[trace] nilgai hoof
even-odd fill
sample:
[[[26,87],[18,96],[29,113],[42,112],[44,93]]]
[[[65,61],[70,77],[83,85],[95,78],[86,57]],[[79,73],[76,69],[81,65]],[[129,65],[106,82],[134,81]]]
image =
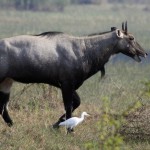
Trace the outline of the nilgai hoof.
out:
[[[11,122],[6,124],[10,127],[14,126],[13,125],[13,122]]]
[[[55,129],[59,129],[59,122],[57,122],[51,126],[54,128]]]

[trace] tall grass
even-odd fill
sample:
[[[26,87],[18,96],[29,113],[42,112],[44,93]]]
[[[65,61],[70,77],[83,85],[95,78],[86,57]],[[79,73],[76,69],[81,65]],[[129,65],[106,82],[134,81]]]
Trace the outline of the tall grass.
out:
[[[8,128],[4,123],[2,119],[0,119],[0,149],[12,150],[15,149],[39,149],[44,150],[48,149],[69,150],[76,150],[85,149],[85,143],[99,140],[99,135],[97,123],[100,119],[100,116],[103,105],[101,99],[106,96],[107,96],[110,102],[110,106],[114,113],[122,113],[127,107],[131,105],[141,97],[143,103],[148,104],[150,100],[142,96],[145,87],[142,82],[150,79],[149,73],[149,64],[140,64],[136,63],[132,60],[126,62],[114,63],[110,61],[106,66],[106,78],[100,82],[100,73],[99,73],[92,77],[79,88],[78,92],[81,97],[82,102],[80,107],[74,112],[74,115],[79,116],[82,111],[87,111],[91,114],[91,118],[87,119],[82,125],[78,126],[74,135],[65,136],[65,129],[63,128],[57,131],[53,130],[51,126],[59,117],[64,112],[62,100],[60,91],[55,88],[50,88],[46,85],[41,84],[39,85],[35,84],[31,86],[22,84],[15,83],[12,89],[10,107],[10,113],[14,121],[14,125],[12,128]],[[118,5],[86,6],[70,6],[66,7],[63,13],[55,12],[29,12],[6,10],[0,10],[0,38],[4,38],[24,34],[37,34],[46,31],[61,31],[78,36],[85,35],[92,33],[110,30],[110,27],[115,26],[121,29],[121,22],[127,20],[129,24],[129,31],[132,32],[144,48],[148,50],[150,46],[149,37],[150,30],[148,22],[150,22],[150,13],[142,10],[147,6],[141,5],[132,6],[128,5]],[[148,142],[144,144],[142,143],[127,142],[123,147],[125,149],[149,149],[150,147]],[[25,87],[25,92],[20,93]]]

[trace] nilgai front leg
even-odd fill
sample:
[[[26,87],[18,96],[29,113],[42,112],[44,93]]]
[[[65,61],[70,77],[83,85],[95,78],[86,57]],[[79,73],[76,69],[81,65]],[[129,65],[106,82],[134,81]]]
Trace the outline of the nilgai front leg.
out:
[[[72,112],[77,108],[80,106],[80,98],[77,92],[75,92],[77,91],[73,92],[72,99]],[[53,124],[53,128],[59,128],[60,121],[61,122],[65,121],[66,114],[67,113],[63,114],[55,124]]]

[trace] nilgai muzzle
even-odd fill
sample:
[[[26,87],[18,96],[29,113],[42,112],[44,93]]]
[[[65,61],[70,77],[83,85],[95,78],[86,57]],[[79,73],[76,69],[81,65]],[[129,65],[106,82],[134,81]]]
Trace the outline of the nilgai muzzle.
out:
[[[48,32],[37,35],[24,35],[7,38],[0,40],[0,113],[7,124],[11,126],[13,123],[8,113],[8,109],[7,109],[11,87],[14,81],[25,83],[45,83],[57,87],[61,89],[64,105],[66,113],[62,115],[59,119],[52,127],[59,127],[59,123],[72,116],[72,112],[80,105],[80,99],[76,91],[80,87],[84,81],[99,71],[105,74],[104,66],[109,60],[110,56],[118,53],[122,53],[130,57],[131,57],[137,61],[141,61],[140,56],[145,58],[147,54],[144,50],[136,41],[135,37],[127,31],[127,23],[123,23],[122,30],[115,28],[113,30],[95,35],[88,36],[82,37],[77,37],[69,35],[59,32]]]

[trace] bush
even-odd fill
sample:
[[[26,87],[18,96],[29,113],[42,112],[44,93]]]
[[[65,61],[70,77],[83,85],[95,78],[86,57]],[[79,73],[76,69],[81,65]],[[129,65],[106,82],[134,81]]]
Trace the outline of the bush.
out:
[[[141,141],[150,141],[150,123],[149,125],[150,119],[150,105],[148,104],[144,105],[146,104],[141,103],[141,101],[137,101],[129,107],[128,108],[123,114],[123,115],[126,119],[126,121],[122,127],[121,128],[120,132],[123,136],[124,134],[125,139],[129,140],[129,139]],[[150,81],[143,81],[145,82],[141,82],[144,84],[145,88],[142,94],[143,97],[148,98],[150,97]]]
[[[103,106],[102,113],[100,117],[101,118],[98,123],[99,140],[98,143],[94,143],[94,144],[90,142],[85,144],[86,149],[90,150],[94,149],[93,150],[99,149],[104,150],[120,150],[122,148],[123,142],[123,138],[120,134],[119,131],[122,125],[124,119],[123,118],[123,117],[116,118],[115,115],[112,114],[112,111],[110,107],[110,100],[107,98],[103,98]]]

